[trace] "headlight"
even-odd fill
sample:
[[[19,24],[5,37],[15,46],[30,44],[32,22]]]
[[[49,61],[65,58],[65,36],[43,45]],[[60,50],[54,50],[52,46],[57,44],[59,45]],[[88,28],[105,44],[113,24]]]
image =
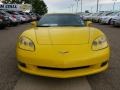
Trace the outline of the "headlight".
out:
[[[93,41],[92,46],[92,50],[96,50],[94,51],[99,50],[100,50],[105,48],[109,46],[108,45],[107,40],[105,36],[101,36],[99,37]]]
[[[19,48],[24,49],[22,50],[34,51],[35,50],[35,46],[33,42],[33,41],[26,37],[21,37],[19,40]]]

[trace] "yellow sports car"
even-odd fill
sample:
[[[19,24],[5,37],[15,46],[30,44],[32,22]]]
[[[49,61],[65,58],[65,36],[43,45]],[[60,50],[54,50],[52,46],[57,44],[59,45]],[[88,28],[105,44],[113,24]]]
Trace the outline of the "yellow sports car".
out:
[[[110,53],[110,51],[108,43],[106,37],[99,29],[92,27],[90,27],[90,22],[85,23],[78,15],[72,14],[67,14],[63,13],[65,14],[48,14],[42,17],[42,18],[39,22],[35,23],[36,22],[32,23],[33,27],[23,32],[20,36],[17,45],[16,53],[18,61],[18,68],[22,71],[27,73],[36,75],[52,77],[61,78],[68,78],[89,75],[101,72],[107,69],[108,68],[108,64]]]

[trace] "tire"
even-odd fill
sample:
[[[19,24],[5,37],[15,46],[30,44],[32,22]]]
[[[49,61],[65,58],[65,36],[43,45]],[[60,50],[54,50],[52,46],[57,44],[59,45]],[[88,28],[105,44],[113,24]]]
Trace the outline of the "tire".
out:
[[[0,25],[0,29],[4,29],[5,27],[5,25]]]
[[[112,25],[111,24],[112,19],[111,18],[108,22],[108,25]]]

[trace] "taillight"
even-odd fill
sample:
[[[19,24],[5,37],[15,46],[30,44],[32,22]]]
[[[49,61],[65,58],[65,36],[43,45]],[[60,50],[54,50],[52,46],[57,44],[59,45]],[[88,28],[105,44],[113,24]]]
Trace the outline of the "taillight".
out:
[[[3,16],[0,15],[0,19],[3,19]]]
[[[14,18],[16,18],[16,16],[14,15],[11,16]]]

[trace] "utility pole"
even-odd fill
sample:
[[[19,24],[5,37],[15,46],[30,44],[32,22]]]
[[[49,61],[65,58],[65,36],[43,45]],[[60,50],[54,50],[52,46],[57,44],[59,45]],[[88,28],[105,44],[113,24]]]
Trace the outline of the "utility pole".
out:
[[[93,11],[93,7],[91,7],[91,14]]]
[[[81,11],[82,13],[83,1],[82,0],[81,1]]]
[[[74,4],[71,4],[72,12],[73,14],[74,10]]]
[[[99,6],[99,11],[101,11],[102,7],[102,5]]]
[[[97,0],[97,7],[96,12],[100,11],[99,10],[99,0]]]
[[[114,1],[113,6],[113,11],[115,11],[115,7],[116,3],[117,0],[112,0]]]
[[[78,5],[80,0],[75,0],[75,1],[77,5],[76,10],[76,14],[78,11]]]

